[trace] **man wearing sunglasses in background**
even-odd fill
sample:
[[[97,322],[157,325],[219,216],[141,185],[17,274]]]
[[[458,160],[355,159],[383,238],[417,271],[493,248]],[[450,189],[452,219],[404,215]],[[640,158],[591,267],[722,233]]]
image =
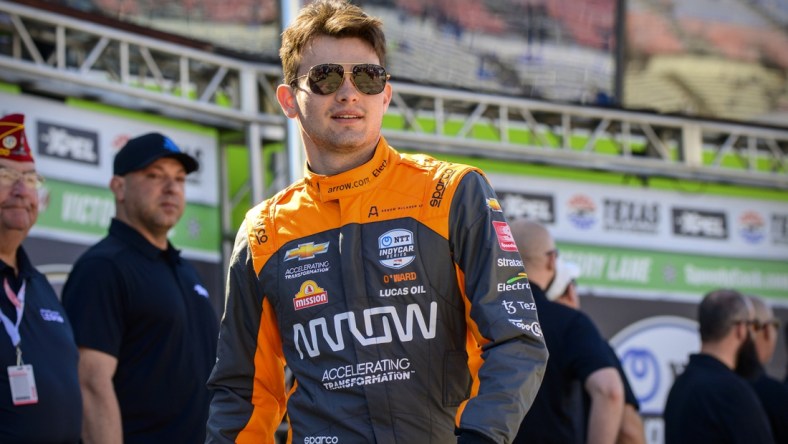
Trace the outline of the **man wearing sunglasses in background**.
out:
[[[481,172],[468,166],[441,162],[425,156],[399,154],[381,136],[382,119],[393,95],[385,67],[385,42],[381,22],[345,1],[319,0],[305,7],[282,37],[283,82],[276,94],[285,114],[299,123],[307,160],[305,177],[248,212],[237,238],[230,266],[225,314],[221,325],[217,362],[208,384],[215,391],[208,423],[208,442],[273,442],[275,430],[285,415],[293,443],[398,443],[511,442],[540,385],[547,355],[524,268],[494,193]],[[284,365],[293,372],[295,386],[288,392],[285,384]]]
[[[0,333],[0,359],[4,368],[0,373],[0,442],[5,444],[24,443],[79,443],[82,407],[78,373],[78,352],[69,320],[52,287],[44,275],[35,269],[21,245],[37,219],[39,206],[38,192],[43,180],[37,173],[32,155],[25,133],[23,114],[13,114],[0,118],[0,280],[0,315],[5,333]]]
[[[737,291],[730,289],[717,289],[705,295],[698,308],[698,319],[701,342],[700,353],[690,355],[689,362],[682,373],[674,381],[667,398],[663,415],[665,426],[665,444],[725,443],[757,444],[774,442],[767,416],[751,386],[734,371],[744,357],[754,349],[752,334],[755,316],[750,300]]]
[[[780,323],[774,316],[772,308],[761,298],[754,296],[749,296],[755,312],[755,321],[753,338],[754,346],[747,365],[737,367],[737,373],[749,380],[760,400],[769,419],[776,443],[788,443],[788,387],[766,373],[765,367],[772,359],[777,345],[780,328]]]

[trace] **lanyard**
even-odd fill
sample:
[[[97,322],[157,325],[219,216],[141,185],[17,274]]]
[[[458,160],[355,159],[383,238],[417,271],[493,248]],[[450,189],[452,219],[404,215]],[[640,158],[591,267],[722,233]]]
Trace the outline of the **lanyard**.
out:
[[[20,358],[21,351],[19,347],[21,340],[19,329],[24,312],[26,283],[24,280],[18,293],[14,293],[9,284],[6,277],[3,282],[4,289],[7,297],[15,307],[17,315],[16,323],[13,323],[0,309],[0,317],[7,333],[10,337],[13,346],[17,348],[18,362]]]

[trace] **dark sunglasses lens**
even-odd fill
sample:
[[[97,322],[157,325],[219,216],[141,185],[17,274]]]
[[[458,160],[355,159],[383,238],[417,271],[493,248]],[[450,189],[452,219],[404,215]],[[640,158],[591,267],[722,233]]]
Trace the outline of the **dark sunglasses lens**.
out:
[[[344,70],[342,66],[337,64],[321,64],[311,68],[308,74],[308,84],[312,92],[321,95],[327,95],[332,93],[339,89],[344,77]]]
[[[383,91],[386,83],[386,72],[384,68],[378,65],[370,64],[363,64],[353,66],[353,81],[357,89],[364,94],[377,94]]]

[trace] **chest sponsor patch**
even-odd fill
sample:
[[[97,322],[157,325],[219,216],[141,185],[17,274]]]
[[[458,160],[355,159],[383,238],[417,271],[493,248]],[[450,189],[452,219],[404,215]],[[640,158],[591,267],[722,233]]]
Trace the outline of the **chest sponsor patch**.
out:
[[[328,302],[328,293],[313,280],[307,280],[301,284],[300,291],[294,296],[294,309],[299,310],[324,304]]]
[[[379,256],[379,262],[383,265],[389,268],[398,269],[405,267],[415,260],[415,254],[414,237],[411,231],[403,229],[395,229],[387,232],[380,236],[378,240]]]
[[[48,309],[40,308],[40,314],[43,320],[53,322],[64,323],[64,319],[58,311]]]

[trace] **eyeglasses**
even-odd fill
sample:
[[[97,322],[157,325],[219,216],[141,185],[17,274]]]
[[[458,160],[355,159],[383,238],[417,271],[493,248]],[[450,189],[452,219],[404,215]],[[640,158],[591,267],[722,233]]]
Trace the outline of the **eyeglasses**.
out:
[[[21,180],[24,185],[28,188],[34,189],[38,189],[44,184],[45,180],[41,175],[34,171],[21,172],[12,168],[0,167],[0,186],[5,187],[11,187],[19,181]]]
[[[344,82],[345,72],[343,65],[339,64],[328,63],[316,65],[310,68],[307,74],[298,77],[291,82],[291,86],[295,86],[300,79],[306,77],[308,86],[313,93],[320,95],[328,95],[337,91]],[[350,79],[358,91],[364,94],[371,95],[379,94],[384,90],[386,83],[390,76],[383,67],[375,64],[354,64],[350,75]]]
[[[753,322],[756,330],[766,329],[765,328],[770,325],[774,327],[777,330],[779,330],[781,324],[779,319],[772,319],[763,322],[757,321],[757,320]]]
[[[554,255],[557,259],[559,255],[559,249],[557,248],[556,248],[549,250],[544,253],[548,256],[550,256]]]

